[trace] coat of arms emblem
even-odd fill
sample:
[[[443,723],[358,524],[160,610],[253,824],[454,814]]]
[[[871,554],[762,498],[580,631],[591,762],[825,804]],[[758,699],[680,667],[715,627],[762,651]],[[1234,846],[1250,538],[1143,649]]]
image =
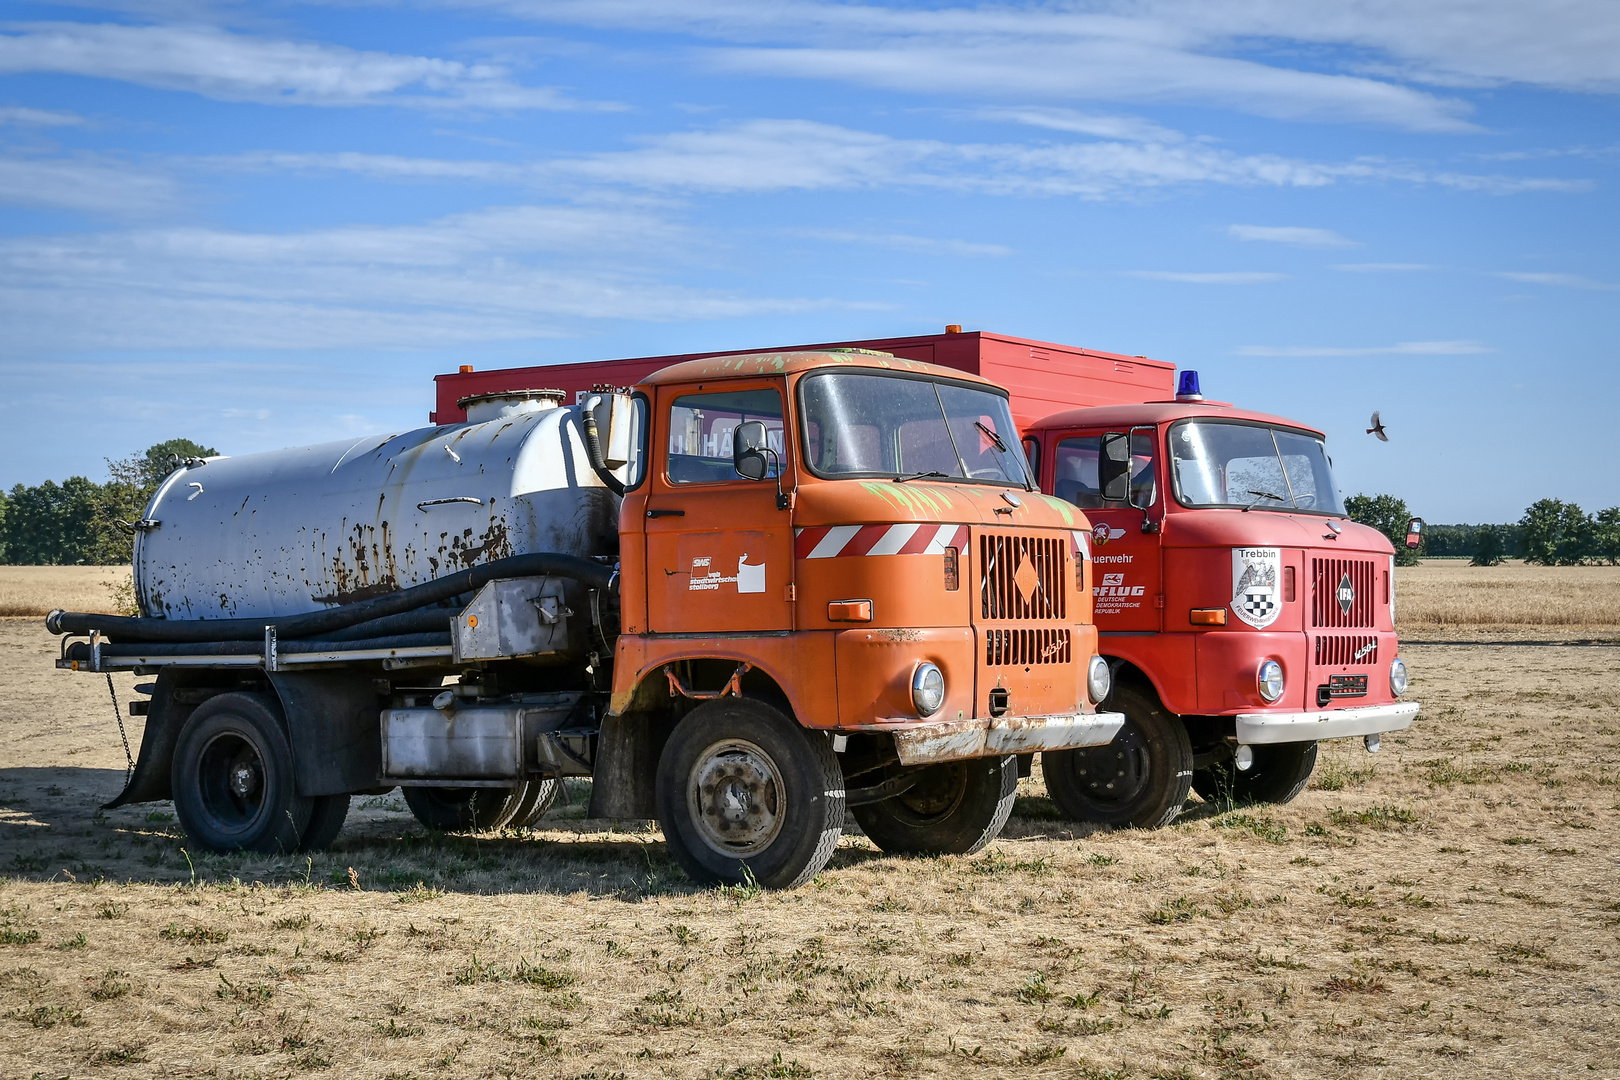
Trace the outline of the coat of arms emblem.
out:
[[[1276,548],[1233,548],[1233,590],[1231,608],[1236,616],[1245,623],[1257,629],[1265,629],[1275,622],[1281,612],[1282,599],[1279,588],[1281,572],[1281,550]]]

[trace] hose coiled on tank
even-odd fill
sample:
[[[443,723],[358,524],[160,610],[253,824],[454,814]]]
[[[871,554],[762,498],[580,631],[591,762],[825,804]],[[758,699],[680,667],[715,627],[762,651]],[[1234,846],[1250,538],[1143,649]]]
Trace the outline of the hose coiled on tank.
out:
[[[497,560],[383,596],[332,609],[259,619],[174,620],[54,611],[46,617],[46,628],[53,634],[84,634],[99,630],[120,643],[188,643],[262,640],[266,626],[274,626],[279,639],[297,639],[328,635],[366,623],[413,612],[477,589],[494,579],[545,576],[568,577],[590,588],[616,593],[619,578],[615,568],[575,555],[559,553],[530,553]],[[377,633],[398,633],[419,628],[399,624],[416,620],[400,620],[392,625],[370,628],[367,637]]]

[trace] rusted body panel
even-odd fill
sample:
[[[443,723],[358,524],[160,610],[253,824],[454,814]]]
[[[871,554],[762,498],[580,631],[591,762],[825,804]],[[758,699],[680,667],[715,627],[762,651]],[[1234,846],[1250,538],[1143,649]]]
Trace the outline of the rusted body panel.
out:
[[[617,503],[588,465],[575,408],[552,408],[483,423],[416,431],[209,461],[171,474],[148,505],[134,553],[134,580],[142,613],[149,617],[189,619],[257,617],[295,614],[387,593],[500,557],[539,550],[588,556],[613,551],[617,526]]]
[[[899,758],[904,766],[925,765],[970,758],[1104,745],[1111,741],[1123,723],[1123,714],[1109,712],[1060,716],[1028,716],[956,721],[908,727],[892,732]]]

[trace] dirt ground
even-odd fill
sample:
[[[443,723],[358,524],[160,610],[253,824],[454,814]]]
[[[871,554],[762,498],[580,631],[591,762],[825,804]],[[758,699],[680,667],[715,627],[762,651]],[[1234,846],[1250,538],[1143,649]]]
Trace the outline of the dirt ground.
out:
[[[1620,647],[1513,643],[1406,645],[1422,716],[1373,758],[1356,743],[1328,746],[1311,787],[1295,804],[1218,813],[1194,800],[1176,827],[1154,833],[1097,831],[1059,820],[1037,776],[1025,783],[1005,836],[974,858],[885,858],[854,834],[811,885],[792,893],[694,889],[646,822],[583,821],[584,783],[535,830],[463,837],[424,834],[395,795],[358,799],[335,848],[308,859],[190,853],[166,803],[97,811],[121,787],[125,760],[104,678],[53,671],[56,643],[33,619],[0,622],[0,1078],[77,1076],[723,1078],[985,1075],[1031,1077],[1423,1077],[1620,1074]],[[1422,638],[1465,640],[1469,629],[1438,624]],[[136,680],[113,678],[121,703]]]

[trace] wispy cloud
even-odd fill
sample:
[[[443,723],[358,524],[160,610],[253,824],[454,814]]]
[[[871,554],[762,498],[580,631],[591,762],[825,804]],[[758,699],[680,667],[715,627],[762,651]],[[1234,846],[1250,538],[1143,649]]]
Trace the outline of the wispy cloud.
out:
[[[79,126],[86,124],[84,117],[68,112],[13,106],[2,106],[0,110],[0,125],[24,127],[56,127]]]
[[[1127,142],[1176,143],[1186,141],[1186,135],[1139,117],[1086,113],[1064,108],[1026,106],[1001,108],[981,108],[962,114],[973,119],[1022,125]]]
[[[91,156],[69,159],[40,159],[0,156],[0,204],[55,210],[66,210],[107,217],[144,217],[175,209],[179,202],[177,186],[170,178],[107,158]]]
[[[1307,346],[1245,346],[1234,351],[1237,355],[1257,357],[1343,357],[1395,355],[1442,356],[1469,355],[1492,352],[1490,348],[1477,341],[1453,340],[1405,342],[1389,346],[1359,347]]]
[[[874,246],[916,254],[955,257],[1005,257],[1014,254],[1014,249],[1005,245],[973,242],[957,239],[942,239],[893,233],[871,232],[856,230],[809,229],[796,231],[796,235],[837,244]]]
[[[1121,276],[1142,279],[1201,285],[1239,285],[1262,284],[1286,280],[1290,275],[1280,273],[1241,271],[1215,272],[1192,272],[1149,270],[1121,271]]]
[[[519,86],[502,66],[351,49],[338,46],[257,37],[204,26],[135,26],[111,24],[48,23],[15,25],[0,33],[0,73],[48,73],[117,80],[157,88],[190,92],[217,99],[281,105],[351,106],[385,104],[445,108],[573,110],[614,107],[570,99],[556,89]]]
[[[1386,262],[1382,263],[1373,262],[1371,263],[1336,264],[1330,268],[1339,271],[1357,273],[1401,273],[1431,270],[1436,268],[1427,264]]]
[[[1235,224],[1227,227],[1227,233],[1238,240],[1249,242],[1263,242],[1308,247],[1349,247],[1360,246],[1355,242],[1331,230],[1311,227],[1279,227]]]
[[[251,348],[424,347],[461,342],[517,340],[569,333],[594,320],[676,321],[871,306],[834,299],[777,298],[669,283],[667,270],[697,244],[689,231],[644,211],[565,206],[520,206],[456,215],[416,226],[342,228],[283,233],[177,228],[0,240],[0,315],[12,350],[95,348]]]
[[[1620,285],[1602,282],[1579,275],[1563,273],[1513,272],[1495,272],[1496,277],[1521,283],[1543,285],[1591,291],[1620,291]]]

